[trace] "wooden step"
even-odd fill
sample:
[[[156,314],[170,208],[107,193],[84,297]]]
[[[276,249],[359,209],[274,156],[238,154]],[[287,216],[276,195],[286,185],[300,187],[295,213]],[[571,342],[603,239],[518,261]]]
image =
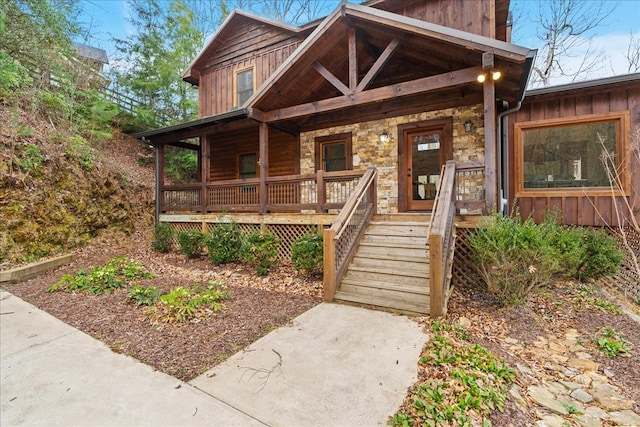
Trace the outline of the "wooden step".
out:
[[[384,224],[371,224],[365,231],[365,235],[397,236],[418,237],[422,237],[426,238],[428,230],[428,226],[420,226],[416,225],[404,226]]]
[[[381,296],[355,294],[339,291],[335,296],[335,300],[339,302],[344,302],[364,306],[372,306],[381,309],[394,312],[398,312],[415,315],[425,315],[429,314],[430,303],[428,295],[419,299],[409,300],[398,300],[391,298],[387,295]]]
[[[376,274],[384,274],[395,275],[403,277],[412,277],[425,279],[429,279],[429,267],[427,263],[426,267],[420,270],[412,269],[398,270],[391,268],[386,268],[383,266],[374,267],[368,266],[351,264],[348,269],[348,271],[359,272],[366,272]]]
[[[407,222],[405,221],[423,222],[428,223],[431,218],[431,214],[427,213],[406,213],[402,214],[377,214],[373,216],[372,221],[384,221],[388,223],[391,222]]]
[[[374,234],[369,234],[365,233],[361,240],[361,243],[382,244],[390,245],[419,246],[426,246],[427,240],[426,236],[394,236]]]
[[[352,266],[370,267],[379,269],[382,268],[392,272],[407,271],[415,271],[419,272],[428,271],[428,266],[429,264],[428,259],[417,259],[407,260],[391,259],[371,258],[364,256],[355,255],[352,261]]]
[[[368,271],[365,269],[360,270],[354,269],[350,269],[345,274],[342,280],[351,282],[378,283],[385,283],[391,285],[404,285],[417,288],[424,287],[429,287],[428,273],[426,276],[428,277],[403,275],[393,272],[389,273],[373,272]]]
[[[415,258],[428,259],[428,248],[424,245],[418,245],[414,246],[410,245],[399,246],[386,244],[364,243],[359,246],[355,256],[382,257],[380,258],[391,259],[385,257],[402,257],[399,259],[410,259]]]
[[[405,281],[401,283],[394,283],[387,280],[386,279],[394,276],[388,275],[379,275],[377,280],[368,280],[352,274],[352,276],[345,276],[340,286],[345,286],[344,290],[351,287],[366,289],[364,288],[378,289],[402,293],[422,295],[430,295],[429,282],[423,279],[420,283],[415,282],[409,283]]]

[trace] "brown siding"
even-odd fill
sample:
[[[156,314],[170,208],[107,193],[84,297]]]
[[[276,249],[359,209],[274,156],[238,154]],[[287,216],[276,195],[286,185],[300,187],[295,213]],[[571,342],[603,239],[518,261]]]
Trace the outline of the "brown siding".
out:
[[[388,6],[380,6],[385,10],[413,18],[492,38],[496,38],[495,17],[495,0],[457,0],[405,1],[390,2]],[[501,33],[501,38],[504,39],[505,35]],[[504,33],[504,27],[501,32]]]
[[[298,37],[266,25],[255,22],[248,22],[239,25],[217,50],[204,59],[200,68],[199,111],[201,117],[227,112],[235,108],[233,93],[233,80],[235,71],[255,66],[255,90],[287,59],[300,43]]]
[[[509,183],[510,207],[515,197],[514,168],[514,123],[557,118],[564,118],[585,115],[624,111],[630,111],[630,129],[627,129],[633,143],[633,131],[640,126],[640,83],[634,82],[603,87],[576,89],[565,92],[526,97],[520,111],[511,116],[509,122],[509,140],[511,145],[509,151],[510,179]],[[624,200],[620,197],[615,199],[608,195],[583,195],[572,193],[561,195],[549,193],[550,195],[531,197],[518,196],[517,204],[523,219],[531,215],[536,221],[543,221],[545,212],[557,210],[565,223],[570,224],[593,226],[606,225],[618,225],[615,203],[619,209],[624,209]],[[631,204],[636,210],[634,214],[637,218],[640,214],[640,165],[637,161],[637,156],[631,156],[630,189],[628,196]]]
[[[258,127],[254,128],[244,129],[222,135],[208,135],[209,140],[211,165],[210,170],[210,181],[238,179],[238,154],[259,153],[258,134]],[[299,164],[299,156],[295,155],[297,143],[297,139],[293,136],[275,129],[269,129],[269,176],[291,175],[296,173],[296,164]]]

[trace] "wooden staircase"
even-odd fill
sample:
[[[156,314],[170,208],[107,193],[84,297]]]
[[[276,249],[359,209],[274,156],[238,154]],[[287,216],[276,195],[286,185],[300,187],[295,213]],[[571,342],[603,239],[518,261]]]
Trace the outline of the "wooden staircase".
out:
[[[424,315],[429,313],[430,304],[429,261],[427,238],[430,214],[398,214],[396,215],[375,215],[365,231],[364,235],[334,297],[336,301],[365,306],[372,306],[385,310],[410,314]]]

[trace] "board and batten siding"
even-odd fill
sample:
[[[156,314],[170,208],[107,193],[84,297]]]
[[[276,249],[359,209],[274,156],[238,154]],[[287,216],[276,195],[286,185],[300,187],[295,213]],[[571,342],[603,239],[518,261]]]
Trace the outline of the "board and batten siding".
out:
[[[225,42],[205,63],[200,71],[199,90],[199,110],[200,118],[226,112],[238,107],[234,102],[234,76],[237,71],[254,67],[254,90],[258,89],[264,82],[297,48],[301,41],[299,37],[279,31],[268,26],[254,23],[241,26]]]
[[[632,141],[627,141],[627,156],[629,157],[627,182],[630,184],[626,194],[637,219],[640,214],[640,167],[637,156],[630,155],[634,131],[640,128],[640,80],[620,84],[574,89],[562,92],[547,93],[539,95],[527,95],[521,109],[509,118],[509,142],[515,143],[514,123],[538,121],[542,123],[546,120],[552,119],[567,118],[628,111],[630,120],[624,133]],[[533,197],[527,197],[526,192],[516,193],[515,160],[513,144],[509,151],[510,179],[509,183],[510,207],[515,199],[522,218],[532,217],[537,222],[542,221],[546,212],[559,211],[560,219],[566,224],[590,226],[619,225],[616,209],[626,211],[624,200],[620,197],[612,197],[610,190],[606,187],[601,192],[588,190],[581,194],[574,190],[563,193],[549,191],[547,195],[537,191]]]

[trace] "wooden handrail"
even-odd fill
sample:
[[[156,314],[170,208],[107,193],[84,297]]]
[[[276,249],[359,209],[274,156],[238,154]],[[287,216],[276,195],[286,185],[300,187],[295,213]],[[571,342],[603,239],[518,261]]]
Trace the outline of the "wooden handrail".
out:
[[[456,165],[454,161],[448,161],[444,169],[440,183],[440,189],[437,198],[437,203],[432,215],[428,239],[430,267],[430,316],[435,317],[440,317],[444,315],[447,295],[451,278],[450,273],[453,262],[453,248],[455,236],[454,230],[455,208],[455,189]]]
[[[376,171],[375,167],[369,167],[360,180],[339,214],[332,226],[324,231],[323,239],[324,257],[324,283],[323,292],[325,301],[332,301],[338,284],[346,271],[346,267],[355,253],[355,249],[376,209]],[[343,234],[350,224],[360,207],[362,217],[358,224],[353,224],[348,235]],[[369,195],[368,205],[362,206],[362,204],[367,194]],[[340,253],[337,253],[336,247],[339,247]],[[339,244],[342,238],[343,242]]]
[[[348,224],[354,213],[356,208],[366,193],[364,190],[366,190],[374,179],[376,174],[375,168],[371,167],[366,170],[366,171],[362,178],[354,190],[353,194],[346,203],[331,228],[336,231],[336,235],[334,239],[339,239],[346,227],[345,224]]]

